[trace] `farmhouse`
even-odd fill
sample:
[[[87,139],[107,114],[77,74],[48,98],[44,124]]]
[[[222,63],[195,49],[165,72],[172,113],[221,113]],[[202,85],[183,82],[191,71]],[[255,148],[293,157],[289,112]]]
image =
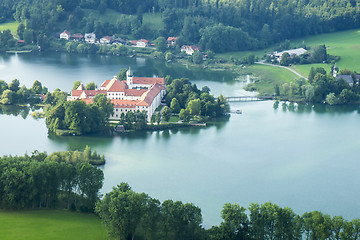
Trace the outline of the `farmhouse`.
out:
[[[112,37],[108,36],[104,36],[104,37],[100,39],[100,43],[103,44],[110,44],[112,41]]]
[[[339,71],[338,67],[335,65],[333,68],[333,76],[338,82],[341,79],[345,80],[349,85],[350,86],[352,87],[354,84],[354,80],[352,76],[350,75],[346,75],[342,74],[338,75],[338,71]],[[357,80],[356,74],[355,76],[356,80]]]
[[[177,37],[168,37],[167,41],[168,47],[174,47],[176,43]]]
[[[94,44],[96,41],[96,35],[93,33],[86,33],[84,37],[85,41],[85,42]]]
[[[192,45],[191,46],[187,45],[183,45],[181,48],[181,52],[185,52],[188,55],[192,55],[195,51],[199,51],[201,49],[198,46]]]
[[[70,38],[74,40],[74,41],[78,41],[83,39],[84,36],[80,33],[75,33],[77,34],[72,34]]]
[[[134,40],[130,43],[132,43],[132,45],[136,45],[136,47],[148,47],[149,45],[149,41],[145,39],[141,39],[139,40]]]
[[[148,120],[150,120],[155,110],[161,103],[162,98],[165,96],[166,91],[166,87],[164,78],[134,77],[130,67],[126,74],[127,77],[125,81],[120,81],[116,76],[110,80],[105,80],[101,85],[99,89],[93,90],[85,90],[82,83],[76,90],[72,90],[71,94],[68,98],[68,101],[79,100],[84,100],[87,104],[91,103],[93,98],[98,94],[105,94],[111,101],[114,105],[114,112],[110,119],[120,120],[121,112],[125,114],[130,111],[146,111]]]
[[[65,30],[65,31],[60,34],[60,39],[64,39],[69,40],[70,36],[70,33],[69,32]]]
[[[278,52],[274,52],[272,55],[276,58],[279,63],[281,59],[283,54],[286,53],[287,53],[291,56],[289,57],[299,56],[307,52],[307,50],[303,48],[297,48],[299,49],[284,50],[286,51]]]

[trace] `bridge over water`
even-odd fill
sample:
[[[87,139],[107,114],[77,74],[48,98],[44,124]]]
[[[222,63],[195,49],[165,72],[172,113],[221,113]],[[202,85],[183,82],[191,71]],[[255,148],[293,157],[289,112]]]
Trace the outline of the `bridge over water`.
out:
[[[231,102],[243,102],[256,101],[273,100],[274,98],[274,96],[230,96],[225,98],[228,100],[226,101]]]

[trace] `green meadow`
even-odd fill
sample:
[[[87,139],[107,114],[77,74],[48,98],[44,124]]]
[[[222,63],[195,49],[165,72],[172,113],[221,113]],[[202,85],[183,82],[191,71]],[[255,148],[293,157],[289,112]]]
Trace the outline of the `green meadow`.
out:
[[[297,75],[290,71],[279,67],[277,67],[266,65],[255,64],[251,66],[250,66],[247,71],[250,71],[252,74],[261,79],[261,81],[256,81],[256,91],[259,92],[259,95],[272,95],[274,92],[274,85],[281,85],[287,82],[290,82],[300,78]]]
[[[326,45],[328,54],[342,57],[336,64],[340,69],[348,69],[353,71],[360,72],[360,29],[352,30],[307,37],[299,39],[291,40],[291,47],[299,47],[304,42],[309,47],[325,44]],[[286,82],[289,82],[300,77],[283,68],[255,64],[255,65],[248,67],[246,71],[248,71],[262,79],[255,84],[260,94],[271,94],[273,91],[275,83],[281,85]],[[221,54],[217,54],[217,58],[221,58],[229,60],[232,57],[237,58],[241,58],[250,54],[253,54],[261,59],[264,54],[271,52],[273,47],[257,51],[234,52]],[[304,76],[308,76],[311,68],[323,67],[327,72],[331,72],[331,64],[320,63],[318,64],[294,65],[290,67]]]
[[[351,30],[332,33],[309,37],[302,39],[298,39],[295,41],[291,41],[292,45],[300,45],[304,41],[307,46],[312,46],[316,45],[325,44],[326,45],[328,54],[339,56],[342,58],[336,65],[341,69],[346,68],[355,71],[360,72],[360,29]],[[303,65],[304,66],[299,65],[294,67],[300,71],[304,71],[308,74],[310,70],[311,66]],[[327,71],[331,69],[329,64],[328,67],[324,67]],[[318,67],[315,64],[314,67]]]
[[[107,239],[107,236],[105,228],[101,223],[99,218],[95,215],[91,214],[78,213],[58,210],[27,210],[25,211],[0,211],[0,239],[5,240],[16,240],[20,239],[35,240],[46,240],[50,239],[55,240],[82,240],[80,239],[89,240],[96,240]]]
[[[19,25],[19,23],[15,21],[11,22],[8,22],[0,24],[0,31],[7,30],[8,28],[11,32],[16,34],[18,25]]]

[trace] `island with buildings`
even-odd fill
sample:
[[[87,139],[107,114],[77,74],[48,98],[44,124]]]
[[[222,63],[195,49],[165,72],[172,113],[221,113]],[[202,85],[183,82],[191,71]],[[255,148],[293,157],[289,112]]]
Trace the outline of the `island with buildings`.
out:
[[[72,90],[71,95],[67,99],[71,101],[80,99],[84,101],[88,104],[93,102],[94,97],[99,94],[104,94],[109,99],[113,105],[114,109],[113,113],[109,118],[115,120],[120,120],[121,113],[125,114],[128,112],[145,111],[147,115],[147,120],[149,121],[157,108],[160,106],[162,100],[166,93],[166,86],[164,78],[144,77],[134,77],[130,66],[126,74],[126,80],[121,81],[115,76],[110,80],[105,80],[97,90],[85,90],[84,84],[80,84],[76,90]]]

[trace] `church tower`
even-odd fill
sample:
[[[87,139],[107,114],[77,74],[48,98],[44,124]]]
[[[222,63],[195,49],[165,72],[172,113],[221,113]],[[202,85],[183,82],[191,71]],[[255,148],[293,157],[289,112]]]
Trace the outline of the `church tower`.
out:
[[[126,73],[126,81],[129,88],[130,89],[134,88],[133,87],[133,74],[130,67],[129,67],[128,71]]]
[[[337,68],[336,63],[333,68],[333,77],[337,77],[338,70],[338,66]]]

